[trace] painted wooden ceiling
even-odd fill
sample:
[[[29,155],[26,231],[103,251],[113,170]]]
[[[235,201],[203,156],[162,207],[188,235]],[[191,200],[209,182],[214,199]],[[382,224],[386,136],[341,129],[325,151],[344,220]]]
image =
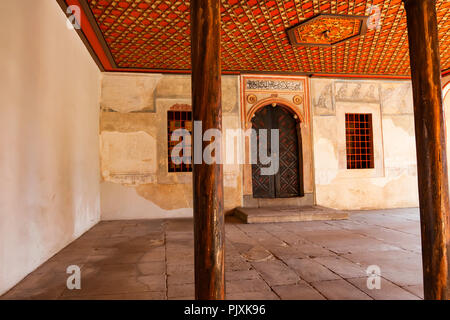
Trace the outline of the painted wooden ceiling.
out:
[[[401,0],[348,0],[336,1],[312,0],[308,1],[296,0],[222,0],[222,70],[231,73],[251,73],[256,72],[341,75],[396,76],[408,76],[410,71],[405,11]],[[190,22],[189,1],[171,0],[60,0],[66,5],[79,5],[82,9],[81,21],[82,33],[98,63],[107,71],[168,72],[190,72]],[[291,44],[287,31],[320,14],[332,14],[368,17],[367,31],[363,34],[330,46],[302,46]],[[450,0],[436,0],[439,30],[441,65],[444,74],[450,67]],[[313,28],[324,28],[319,24],[324,19],[312,19],[317,21]],[[343,28],[337,18],[336,27]]]

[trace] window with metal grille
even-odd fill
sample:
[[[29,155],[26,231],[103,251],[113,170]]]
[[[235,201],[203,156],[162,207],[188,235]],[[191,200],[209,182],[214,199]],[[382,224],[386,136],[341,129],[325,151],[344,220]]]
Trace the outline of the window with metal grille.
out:
[[[175,147],[180,144],[183,139],[183,145],[182,143],[183,150],[187,149],[191,149],[191,145],[186,145],[186,139],[184,139],[180,136],[177,141],[171,141],[171,138],[174,131],[178,129],[185,129],[192,134],[192,111],[168,111],[168,172],[192,172],[192,167],[191,154],[187,155],[183,154],[181,150],[179,154],[182,160],[180,164],[174,162],[172,158],[172,152]]]
[[[372,121],[372,114],[360,114],[349,113],[345,114],[346,134],[346,145],[347,169],[363,169],[374,168],[373,144]]]

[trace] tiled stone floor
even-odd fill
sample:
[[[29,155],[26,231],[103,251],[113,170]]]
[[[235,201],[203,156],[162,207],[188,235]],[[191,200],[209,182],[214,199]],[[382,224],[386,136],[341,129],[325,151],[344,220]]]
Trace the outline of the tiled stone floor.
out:
[[[378,211],[353,212],[348,220],[335,221],[275,223],[244,225],[234,218],[227,219],[226,230],[226,292],[229,299],[422,299],[422,276],[420,248],[420,230],[418,209],[398,209]],[[113,221],[100,223],[41,266],[1,298],[6,299],[193,299],[194,293],[192,219],[177,219],[179,220]],[[81,268],[81,290],[67,290],[66,285],[66,267],[74,264]],[[369,290],[366,285],[367,277],[365,270],[370,265],[378,265],[381,269],[381,289]]]

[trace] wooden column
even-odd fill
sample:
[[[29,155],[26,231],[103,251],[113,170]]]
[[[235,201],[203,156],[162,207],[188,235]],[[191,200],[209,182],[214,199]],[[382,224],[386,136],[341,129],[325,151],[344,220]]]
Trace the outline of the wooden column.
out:
[[[435,2],[434,0],[403,0],[406,9],[413,91],[418,176],[421,226],[424,288],[424,299],[446,299],[448,269],[447,254],[449,204],[445,129],[444,125],[440,73],[440,63]]]
[[[199,134],[194,127],[194,162],[203,162],[193,166],[193,191],[195,254],[195,285],[196,299],[205,300],[224,299],[224,237],[223,194],[223,169],[222,164],[213,163],[208,165],[195,156],[195,145],[200,143],[195,139]],[[221,62],[220,55],[221,51],[220,32],[220,0],[191,0],[191,44],[193,121],[201,121],[202,127],[202,135],[208,129],[222,129],[221,84]],[[203,151],[206,144],[203,142]]]

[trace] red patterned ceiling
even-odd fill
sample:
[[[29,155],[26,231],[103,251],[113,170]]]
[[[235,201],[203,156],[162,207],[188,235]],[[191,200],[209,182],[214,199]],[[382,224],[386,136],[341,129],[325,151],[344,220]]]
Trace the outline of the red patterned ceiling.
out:
[[[222,67],[225,72],[275,72],[327,74],[377,75],[382,76],[392,75],[405,76],[409,75],[409,60],[405,13],[401,0],[358,0],[332,1],[314,0],[310,1],[288,0],[222,0]],[[63,0],[68,4],[79,4],[85,11],[82,17],[82,28],[104,69],[110,71],[185,72],[190,69],[190,48],[189,1],[171,0]],[[328,47],[292,46],[285,31],[318,14],[332,14],[366,16],[371,8],[378,8],[371,12],[376,15],[378,9],[380,14],[380,28],[371,28],[362,36]],[[436,0],[437,10],[442,70],[450,69],[450,0]],[[83,19],[90,20],[89,26],[84,23]]]

